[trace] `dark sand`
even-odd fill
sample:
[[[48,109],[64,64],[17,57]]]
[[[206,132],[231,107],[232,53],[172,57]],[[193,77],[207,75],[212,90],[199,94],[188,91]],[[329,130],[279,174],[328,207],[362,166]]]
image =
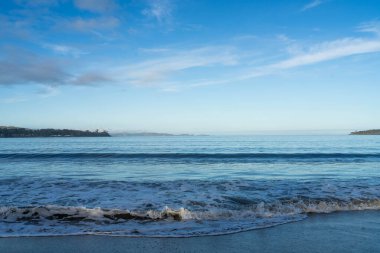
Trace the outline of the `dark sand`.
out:
[[[0,253],[24,252],[35,253],[90,252],[94,253],[103,252],[264,252],[301,252],[305,253],[310,252],[333,253],[346,252],[380,252],[380,211],[363,211],[359,212],[345,212],[321,215],[314,215],[303,221],[269,228],[227,235],[186,238],[138,238],[95,236],[36,237],[13,238],[0,238]]]

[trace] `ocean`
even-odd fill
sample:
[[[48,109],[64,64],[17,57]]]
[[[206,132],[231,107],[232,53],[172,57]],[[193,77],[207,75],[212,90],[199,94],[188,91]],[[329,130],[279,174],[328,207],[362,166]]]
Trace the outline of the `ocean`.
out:
[[[257,136],[145,136],[85,138],[24,138],[0,139],[0,237],[97,234],[101,235],[151,237],[182,237],[226,234],[300,221],[315,213],[380,209],[380,136],[321,135],[309,136]]]

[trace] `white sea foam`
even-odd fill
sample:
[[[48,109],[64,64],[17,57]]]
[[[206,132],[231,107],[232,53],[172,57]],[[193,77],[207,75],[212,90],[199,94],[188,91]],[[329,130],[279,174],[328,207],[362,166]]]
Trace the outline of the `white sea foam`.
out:
[[[329,179],[309,181],[279,180],[189,180],[137,182],[40,178],[23,178],[0,179],[0,236],[91,234],[99,234],[133,236],[191,236],[230,233],[245,230],[272,226],[302,219],[311,213],[326,213],[338,211],[380,210],[380,183],[373,179],[341,180]]]
[[[80,234],[101,234],[135,236],[189,236],[211,234],[220,234],[277,225],[302,219],[309,213],[327,213],[341,211],[380,210],[380,199],[355,199],[350,201],[324,200],[294,200],[276,201],[272,203],[266,203],[262,202],[243,206],[235,210],[220,209],[193,211],[183,208],[175,210],[165,206],[162,210],[133,211],[118,209],[88,208],[84,207],[60,206],[53,205],[33,207],[0,207],[0,236],[51,235]]]

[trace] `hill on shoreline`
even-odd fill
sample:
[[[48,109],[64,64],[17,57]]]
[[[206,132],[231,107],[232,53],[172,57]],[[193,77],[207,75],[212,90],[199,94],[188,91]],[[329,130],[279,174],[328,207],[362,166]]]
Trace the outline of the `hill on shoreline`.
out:
[[[372,130],[357,131],[351,132],[350,135],[380,135],[380,129],[370,129]]]
[[[111,135],[106,131],[98,131],[100,130],[92,131],[87,130],[83,131],[81,130],[63,129],[53,129],[49,128],[45,129],[34,129],[24,128],[9,126],[0,126],[0,138],[18,138],[41,137],[110,137]]]

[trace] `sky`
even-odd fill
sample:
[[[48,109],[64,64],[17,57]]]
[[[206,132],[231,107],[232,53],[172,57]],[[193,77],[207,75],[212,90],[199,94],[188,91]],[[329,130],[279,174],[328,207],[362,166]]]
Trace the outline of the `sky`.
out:
[[[181,133],[251,133],[265,131],[342,131],[380,128],[380,0],[297,0],[293,1],[161,0],[5,0],[0,2],[0,125],[39,128],[106,129],[112,131],[139,131]]]

